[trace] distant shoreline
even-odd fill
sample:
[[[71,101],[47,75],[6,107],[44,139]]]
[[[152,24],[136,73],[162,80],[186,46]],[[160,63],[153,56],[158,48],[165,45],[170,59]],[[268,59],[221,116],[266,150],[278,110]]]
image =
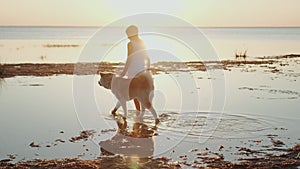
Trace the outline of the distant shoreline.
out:
[[[84,26],[72,25],[68,26],[58,25],[0,25],[0,29],[1,27],[6,28],[4,27],[11,28],[16,27],[20,28],[24,27],[22,28],[100,28],[98,29],[105,27],[119,28],[123,28],[126,26],[104,26],[106,25],[98,26]],[[219,28],[224,29],[228,28],[229,29],[236,28],[240,29],[244,28],[248,29],[246,28],[300,28],[300,26],[194,26],[195,28],[204,29],[215,29]],[[159,27],[168,28],[186,28],[186,26],[161,26]]]

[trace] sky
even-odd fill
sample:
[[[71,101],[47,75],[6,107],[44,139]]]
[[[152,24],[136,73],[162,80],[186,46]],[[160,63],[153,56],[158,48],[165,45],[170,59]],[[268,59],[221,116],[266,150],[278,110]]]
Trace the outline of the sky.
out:
[[[102,26],[126,16],[148,12],[166,14],[178,17],[196,26],[209,27],[249,27],[269,26],[273,27],[286,26],[300,26],[300,0],[186,0],[150,0],[148,1],[136,0],[50,0],[0,0],[0,26]],[[155,22],[155,20],[149,22]]]

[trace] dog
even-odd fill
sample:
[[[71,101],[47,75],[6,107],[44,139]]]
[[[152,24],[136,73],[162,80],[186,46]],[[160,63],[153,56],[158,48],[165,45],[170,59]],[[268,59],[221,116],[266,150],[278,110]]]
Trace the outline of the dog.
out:
[[[132,99],[137,98],[138,100],[141,104],[141,112],[137,115],[139,119],[142,119],[145,112],[145,109],[148,109],[152,114],[155,119],[155,124],[158,124],[160,122],[157,116],[157,114],[152,104],[153,95],[154,87],[153,79],[151,74],[149,71],[145,71],[138,74],[133,78],[132,79],[128,79],[114,75],[113,73],[100,73],[101,78],[98,82],[99,85],[107,89],[111,89],[112,93],[115,95],[118,100],[118,101],[115,107],[112,111],[111,113],[115,116],[117,111],[120,106],[122,106],[124,113],[123,119],[126,121],[127,115],[127,107],[126,102]]]

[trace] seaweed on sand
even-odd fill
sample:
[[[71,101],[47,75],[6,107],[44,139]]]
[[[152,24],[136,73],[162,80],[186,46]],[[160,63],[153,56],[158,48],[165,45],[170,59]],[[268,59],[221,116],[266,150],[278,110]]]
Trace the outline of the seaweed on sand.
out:
[[[5,81],[4,78],[3,74],[4,76],[4,68],[3,64],[0,64],[0,89]]]
[[[4,68],[3,64],[0,64],[0,78],[2,78],[4,72]]]

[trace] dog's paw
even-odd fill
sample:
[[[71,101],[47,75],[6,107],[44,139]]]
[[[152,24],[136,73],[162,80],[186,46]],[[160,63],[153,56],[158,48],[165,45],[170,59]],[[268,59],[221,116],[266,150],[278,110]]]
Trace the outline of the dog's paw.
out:
[[[159,119],[155,119],[155,125],[159,124],[160,122],[160,120]]]
[[[118,115],[116,113],[117,110],[115,109],[111,111],[111,114],[114,116]]]
[[[112,112],[111,114],[115,117],[117,116],[116,112]]]
[[[141,113],[140,111],[136,110],[135,113],[136,113],[136,117],[139,117]]]
[[[143,123],[143,118],[139,116],[138,118],[137,116],[137,123]]]

